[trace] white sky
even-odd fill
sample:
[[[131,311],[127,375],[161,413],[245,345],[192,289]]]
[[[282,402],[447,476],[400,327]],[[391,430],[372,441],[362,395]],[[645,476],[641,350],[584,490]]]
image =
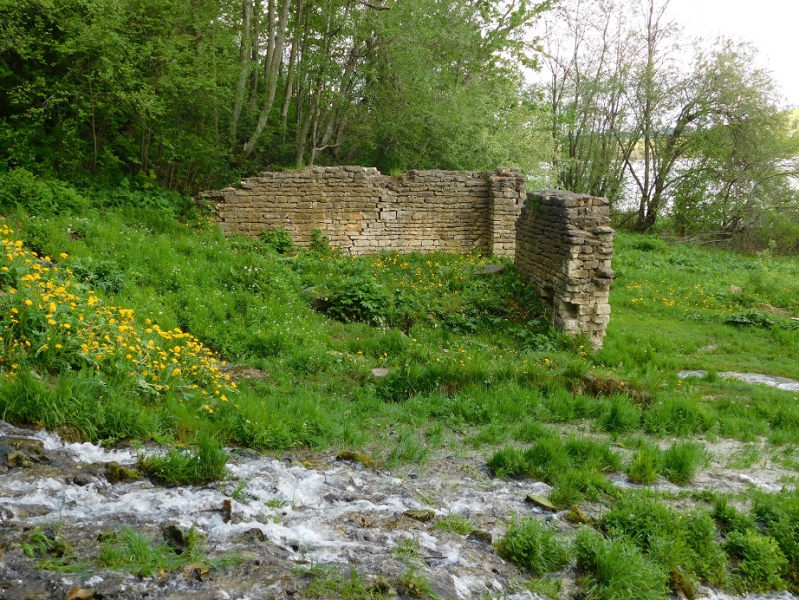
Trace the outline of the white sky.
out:
[[[788,104],[799,107],[799,0],[671,0],[669,11],[674,20],[684,27],[688,36],[700,36],[710,40],[723,36],[751,43],[759,50],[759,64],[771,71],[775,80],[780,86]]]

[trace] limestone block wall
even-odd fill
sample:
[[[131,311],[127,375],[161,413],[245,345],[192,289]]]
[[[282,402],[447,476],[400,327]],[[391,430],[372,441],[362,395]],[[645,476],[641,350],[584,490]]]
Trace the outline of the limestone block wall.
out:
[[[329,237],[333,247],[358,255],[384,250],[416,251],[484,249],[496,255],[512,256],[515,248],[515,224],[526,194],[524,177],[518,169],[500,169],[493,171],[410,171],[396,178],[383,175],[376,168],[346,167],[314,167],[288,172],[264,172],[260,176],[244,179],[240,187],[204,193],[202,197],[213,203],[215,216],[225,234],[239,233],[254,236],[277,227],[284,228],[301,247],[307,246],[316,228]]]
[[[515,263],[520,272],[528,276],[537,286],[543,298],[553,306],[553,324],[570,332],[588,334],[593,347],[601,347],[610,314],[608,296],[613,274],[611,267],[613,231],[609,226],[610,219],[608,200],[561,191],[545,190],[529,194],[516,226],[516,242]]]

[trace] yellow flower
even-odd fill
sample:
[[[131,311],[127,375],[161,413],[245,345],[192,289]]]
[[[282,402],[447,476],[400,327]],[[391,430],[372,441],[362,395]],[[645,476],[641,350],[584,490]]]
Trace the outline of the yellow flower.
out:
[[[179,368],[175,368],[172,372],[171,375],[172,377],[176,377],[180,375],[181,374],[181,370]]]
[[[27,306],[31,306],[33,303],[30,299],[26,299],[25,302],[25,303]]]

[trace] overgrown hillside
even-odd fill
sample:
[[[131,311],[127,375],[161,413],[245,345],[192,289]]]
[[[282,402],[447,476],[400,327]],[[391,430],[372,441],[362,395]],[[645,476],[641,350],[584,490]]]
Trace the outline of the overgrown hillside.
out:
[[[693,479],[710,464],[712,443],[727,439],[744,449],[749,466],[763,460],[790,473],[799,465],[799,413],[795,393],[721,378],[721,371],[757,372],[799,379],[799,260],[767,255],[745,256],[683,244],[669,245],[653,237],[618,235],[611,322],[603,351],[549,329],[539,297],[509,264],[479,254],[379,255],[357,258],[337,254],[320,235],[311,251],[299,250],[279,231],[259,240],[223,238],[201,209],[164,194],[142,194],[134,205],[120,191],[94,196],[53,182],[32,182],[3,220],[0,289],[3,349],[0,359],[0,414],[12,424],[52,429],[69,438],[104,443],[154,441],[197,450],[141,457],[139,467],[156,481],[187,483],[224,477],[225,456],[220,444],[264,452],[296,448],[346,450],[384,467],[434,462],[441,452],[478,453],[494,477],[535,478],[553,486],[548,502],[582,520],[578,507],[607,506],[611,511],[575,535],[523,521],[510,526],[496,548],[535,577],[559,571],[576,557],[582,587],[598,598],[633,597],[605,592],[634,571],[645,574],[653,597],[662,597],[678,571],[690,582],[744,590],[797,587],[796,492],[738,497],[691,489]],[[669,494],[629,492],[619,480],[646,487],[662,478],[684,487],[692,508],[677,515]],[[527,544],[544,544],[553,558],[532,563]],[[705,370],[705,376],[679,379],[678,370]],[[485,264],[501,263],[502,273],[481,274]]]

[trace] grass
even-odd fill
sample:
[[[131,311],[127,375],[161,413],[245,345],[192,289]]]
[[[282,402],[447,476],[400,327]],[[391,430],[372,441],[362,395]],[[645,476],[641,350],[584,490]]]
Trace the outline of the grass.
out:
[[[27,535],[26,541],[21,544],[24,555],[37,560],[39,568],[64,572],[83,572],[98,567],[129,572],[141,577],[149,577],[159,572],[178,570],[191,565],[206,571],[241,562],[240,556],[228,554],[212,560],[204,551],[203,536],[193,527],[186,532],[180,532],[182,544],[178,549],[164,540],[156,541],[146,534],[128,527],[98,535],[99,546],[96,550],[96,555],[92,554],[95,548],[83,549],[80,557],[64,533],[62,523],[34,527]]]
[[[585,593],[585,598],[592,600],[653,600],[667,597],[668,592],[666,572],[645,558],[635,546],[626,540],[613,541],[604,539],[597,533],[584,528],[575,539],[575,550],[578,568],[583,572],[581,586]]]
[[[750,256],[625,234],[617,236],[611,304],[614,310],[603,350],[589,351],[585,342],[551,330],[535,292],[508,263],[478,253],[344,256],[319,243],[312,252],[291,251],[286,236],[271,236],[265,241],[223,237],[204,214],[188,207],[143,208],[122,201],[123,208],[77,206],[51,217],[15,213],[0,221],[4,251],[0,256],[0,414],[11,423],[64,431],[83,440],[109,445],[122,440],[150,440],[174,447],[162,455],[141,455],[141,466],[152,478],[183,485],[226,478],[224,444],[268,452],[301,447],[359,452],[374,459],[377,468],[427,463],[440,452],[481,452],[496,476],[535,477],[554,486],[550,499],[561,508],[597,501],[612,509],[626,498],[606,477],[623,469],[634,483],[653,484],[661,475],[684,486],[705,462],[704,441],[725,437],[762,446],[762,456],[785,456],[799,443],[799,414],[794,393],[724,379],[716,374],[736,369],[799,378],[799,329],[789,317],[799,315],[799,259]],[[723,543],[732,532],[727,567],[737,586],[764,586],[797,585],[795,506],[781,495],[765,495],[736,511],[720,502],[711,515]],[[676,567],[631,533],[616,537],[581,538],[575,549],[587,597],[622,597],[617,581],[632,581],[617,564],[628,559],[661,582],[644,589],[656,598]],[[774,541],[788,562],[781,571],[766,566],[779,563],[767,542],[751,539],[750,530]],[[260,370],[258,379],[238,380],[230,364]],[[474,272],[490,262],[504,262],[503,273],[478,277]],[[675,373],[682,369],[704,369],[709,377],[680,380]],[[439,525],[460,534],[467,526],[450,518]],[[700,576],[698,568],[676,562],[689,579]],[[768,574],[747,576],[761,561]],[[744,466],[757,458],[751,453],[735,458]],[[384,378],[371,375],[377,367],[390,370]],[[755,515],[764,531],[754,530]]]
[[[224,478],[227,474],[226,465],[228,457],[218,440],[206,434],[201,434],[195,449],[190,452],[185,452],[175,449],[170,449],[165,455],[153,454],[143,454],[139,456],[137,466],[146,474],[157,481],[179,485],[197,485]],[[233,497],[242,492],[243,486],[234,491]]]
[[[513,523],[508,528],[504,536],[497,542],[496,547],[498,554],[507,560],[530,572],[533,576],[539,578],[546,574],[559,571],[570,561],[569,549],[560,538],[556,532],[545,525],[533,519],[525,519]]]
[[[613,452],[608,444],[586,438],[568,438],[564,441],[556,434],[550,434],[525,450],[510,446],[497,450],[488,461],[488,465],[495,475],[501,477],[532,477],[550,484],[554,488],[550,498],[559,507],[568,508],[587,499],[596,501],[616,493],[614,487],[605,479],[605,473],[620,470],[622,465],[619,455]]]

